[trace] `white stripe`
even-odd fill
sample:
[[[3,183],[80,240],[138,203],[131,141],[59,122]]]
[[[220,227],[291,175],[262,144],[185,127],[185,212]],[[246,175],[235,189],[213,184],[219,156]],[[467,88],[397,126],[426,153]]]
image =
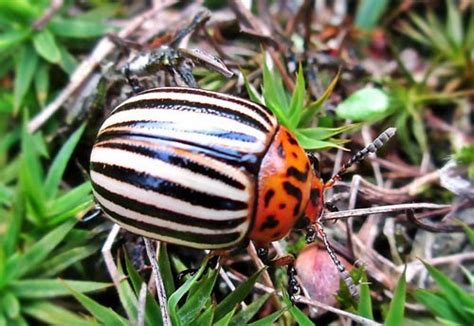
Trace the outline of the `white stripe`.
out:
[[[242,218],[242,217],[247,216],[252,212],[250,207],[246,210],[233,211],[227,210],[217,210],[200,206],[193,205],[187,202],[148,190],[142,189],[106,176],[91,170],[90,175],[93,182],[114,193],[116,193],[137,201],[160,208],[172,211],[180,214],[192,216],[199,218],[211,220],[226,220]]]
[[[174,165],[152,158],[125,150],[113,148],[95,147],[91,154],[91,162],[96,163],[103,163],[115,165],[133,170],[140,173],[145,173],[151,176],[178,184],[191,189],[213,195],[220,196],[231,199],[246,202],[249,200],[249,191],[237,189],[225,183]],[[249,185],[247,184],[247,190]]]
[[[221,129],[238,132],[254,136],[259,140],[265,144],[268,140],[268,134],[264,132],[238,121],[227,118],[214,115],[199,113],[200,112],[153,109],[134,109],[132,110],[122,111],[111,115],[104,123],[101,127],[99,134],[105,130],[109,126],[118,123],[140,120],[144,120],[162,122],[167,122],[172,121],[179,124],[183,121],[193,122],[197,128],[204,123],[203,130]]]
[[[216,229],[216,230],[188,225],[184,224],[187,221],[183,221],[183,224],[174,222],[168,221],[155,217],[139,213],[119,205],[106,199],[96,192],[94,190],[94,196],[103,207],[117,214],[136,221],[146,224],[154,225],[172,230],[178,230],[184,232],[188,232],[208,235],[225,234],[236,232],[245,233],[248,227],[248,221],[246,221],[236,227],[229,229]],[[145,224],[143,228],[147,228]]]
[[[271,125],[263,118],[257,113],[243,105],[236,103],[212,97],[208,96],[204,94],[203,95],[187,93],[171,92],[165,91],[167,92],[156,92],[148,93],[137,95],[127,100],[118,106],[115,110],[119,109],[122,106],[137,101],[148,100],[167,99],[177,101],[185,101],[194,103],[199,104],[206,104],[218,106],[231,109],[239,112],[245,115],[249,116],[258,121],[263,125],[267,127],[270,131],[274,125]],[[257,109],[262,110],[261,107]]]

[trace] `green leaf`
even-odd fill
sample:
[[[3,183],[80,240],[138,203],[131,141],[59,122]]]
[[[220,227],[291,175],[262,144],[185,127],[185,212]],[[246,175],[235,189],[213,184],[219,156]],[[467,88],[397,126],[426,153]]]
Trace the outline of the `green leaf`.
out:
[[[168,309],[170,316],[171,322],[172,320],[173,325],[180,325],[180,321],[178,311],[178,304],[181,299],[190,289],[195,282],[200,278],[204,271],[207,260],[205,259],[201,267],[195,275],[189,279],[170,296],[168,300]]]
[[[436,282],[444,296],[444,297],[463,319],[468,320],[474,320],[474,296],[469,294],[460,287],[439,270],[432,266],[424,262],[423,263],[428,271],[430,275]]]
[[[354,121],[373,121],[384,117],[390,113],[390,98],[384,91],[374,88],[364,88],[355,92],[348,98],[339,104],[336,108],[336,113],[338,117]]]
[[[298,133],[306,137],[317,140],[322,140],[327,139],[336,135],[343,133],[348,132],[360,127],[360,124],[348,124],[343,126],[335,128],[316,127],[314,128],[302,128],[298,129]]]
[[[3,239],[3,243],[4,255],[7,257],[11,256],[15,251],[18,242],[19,236],[23,222],[23,218],[25,209],[25,199],[21,190],[19,186],[15,195],[14,203],[7,220],[7,229]],[[7,280],[5,275],[4,277],[0,277],[0,289]],[[3,267],[0,272],[6,272],[6,265],[4,271]]]
[[[450,304],[449,302],[440,295],[438,295],[427,290],[417,289],[414,295],[415,299],[421,303],[430,311],[436,316],[449,321],[457,323],[461,325],[465,322],[462,318]]]
[[[230,311],[238,304],[243,301],[252,290],[254,285],[260,276],[266,268],[263,268],[255,273],[241,284],[221,301],[216,308],[215,315],[215,320],[219,320]]]
[[[316,139],[310,138],[298,132],[296,134],[299,144],[306,150],[317,150],[329,148],[335,148],[344,149],[344,148],[333,141],[324,141]]]
[[[48,29],[44,29],[33,36],[33,44],[38,54],[44,59],[49,62],[54,63],[59,63],[61,58],[61,54],[54,36]]]
[[[92,38],[101,36],[108,31],[107,26],[101,23],[92,21],[83,20],[75,18],[70,18],[66,19],[60,18],[56,18],[50,21],[48,26],[53,33],[58,36],[72,38],[76,38],[80,39],[85,38]]]
[[[7,261],[7,269],[10,277],[21,277],[38,266],[56,247],[65,237],[75,224],[75,220],[70,220],[50,232],[28,249],[26,251],[23,255],[10,257]]]
[[[72,294],[94,317],[106,325],[124,325],[131,326],[132,324],[112,310],[112,309],[104,306],[100,304],[88,297],[78,292],[71,288],[70,289]]]
[[[219,320],[215,323],[214,322],[214,326],[225,326],[229,325],[230,321],[232,318],[235,312],[236,308],[234,308]]]
[[[314,116],[320,109],[324,103],[329,97],[332,93],[340,77],[341,70],[338,71],[336,75],[328,86],[320,97],[315,101],[309,104],[305,109],[302,115],[301,120],[300,127],[306,127],[310,125],[312,121]]]
[[[117,262],[117,267],[119,279],[121,280],[116,288],[119,295],[119,299],[122,306],[131,320],[130,321],[134,324],[136,324],[136,319],[138,315],[138,301],[125,275],[124,275],[120,258]]]
[[[366,318],[373,320],[374,319],[373,314],[372,307],[372,303],[371,299],[369,286],[367,280],[367,276],[365,272],[362,275],[362,277],[360,285],[360,295],[357,310],[359,315]]]
[[[447,18],[446,25],[447,34],[451,42],[454,47],[461,48],[463,41],[464,34],[463,27],[463,21],[460,10],[456,6],[454,2],[450,0],[446,0],[446,5],[448,10],[447,14]]]
[[[44,277],[48,277],[52,276],[57,275],[64,270],[74,264],[90,256],[98,251],[98,245],[90,244],[86,246],[78,247],[67,250],[62,253],[55,256],[44,262],[41,267],[41,271],[45,271],[40,273]]]
[[[211,326],[213,322],[214,316],[215,305],[210,305],[196,320],[193,324],[198,325],[207,326]]]
[[[159,326],[162,325],[162,320],[160,308],[158,304],[147,289],[145,308],[145,320],[147,325],[155,325]],[[142,279],[134,267],[127,254],[125,257],[126,268],[133,287],[138,297],[142,284],[144,284]]]
[[[82,293],[93,292],[107,288],[111,286],[110,283],[86,281],[67,280],[55,279],[24,279],[22,280],[12,281],[9,286],[9,287],[15,294],[18,298],[30,299],[51,298],[71,295],[70,289]]]
[[[300,63],[297,76],[297,81],[292,95],[291,100],[288,111],[288,124],[293,131],[298,125],[300,121],[302,114],[305,96],[306,92],[306,88],[303,69]]]
[[[9,319],[15,319],[19,317],[20,313],[20,303],[16,295],[9,291],[4,294],[1,302],[2,302],[3,309]]]
[[[37,99],[41,106],[45,106],[47,100],[49,88],[49,65],[48,65],[44,63],[40,64],[35,75],[34,81],[35,83],[36,95]]]
[[[63,71],[70,75],[74,72],[78,64],[77,60],[75,58],[65,47],[58,43],[58,47],[60,52],[60,59],[59,64]]]
[[[0,33],[0,52],[3,51],[7,51],[16,46],[20,43],[27,39],[29,37],[30,33],[29,31],[25,29],[26,30],[9,30],[5,32]]]
[[[82,326],[86,326],[95,325],[92,322],[82,318],[77,314],[74,313],[69,310],[63,308],[59,305],[43,301],[34,301],[27,304],[22,307],[22,312],[30,316],[35,319],[43,322],[48,325],[67,325]]]
[[[76,146],[80,139],[85,128],[84,123],[79,129],[75,131],[63,145],[53,161],[49,169],[44,185],[44,191],[48,200],[53,199],[56,195],[58,190],[59,184],[61,180],[68,163],[73,153]]]
[[[70,190],[63,195],[57,198],[51,202],[48,208],[48,217],[51,218],[55,216],[71,210],[78,206],[83,204],[89,202],[90,198],[91,189],[91,185],[89,181],[87,181],[82,184]]]
[[[16,64],[15,70],[14,93],[14,113],[17,113],[23,101],[23,99],[27,93],[29,89],[37,68],[38,61],[38,57],[36,53],[32,47],[27,44],[19,50],[18,57]]]
[[[169,298],[175,290],[174,277],[172,270],[168,253],[166,243],[160,243],[158,263],[161,275],[162,275],[164,285],[166,293]]]
[[[288,117],[287,114],[289,103],[287,95],[285,90],[283,86],[281,78],[279,74],[270,70],[266,61],[263,68],[263,94],[265,101],[266,106],[274,113],[282,124],[286,125]]]
[[[358,5],[356,13],[355,22],[355,26],[361,29],[369,31],[373,30],[379,20],[387,9],[389,2],[388,0],[361,0]]]
[[[468,238],[471,245],[474,245],[474,229],[468,226],[467,224],[463,223],[461,224]]]
[[[245,86],[250,99],[252,101],[261,105],[265,105],[264,101],[261,96],[252,84],[248,82],[248,80],[246,76],[244,74],[244,84]]]
[[[392,300],[387,315],[385,319],[384,325],[390,326],[394,326],[403,325],[405,305],[406,289],[406,281],[405,276],[406,270],[404,270],[398,282],[398,284],[395,290],[393,299]]]
[[[270,326],[279,319],[288,308],[283,308],[255,322],[248,324],[248,326]]]
[[[255,316],[271,295],[271,294],[267,293],[265,294],[264,294],[254,301],[244,309],[243,309],[236,314],[232,319],[230,323],[230,326],[237,326],[246,324],[249,321]]]
[[[183,306],[178,311],[179,318],[182,325],[189,325],[192,321],[196,319],[199,313],[210,299],[214,285],[218,275],[218,270],[212,270],[206,274],[199,280],[193,285],[198,287],[192,292],[191,292]]]

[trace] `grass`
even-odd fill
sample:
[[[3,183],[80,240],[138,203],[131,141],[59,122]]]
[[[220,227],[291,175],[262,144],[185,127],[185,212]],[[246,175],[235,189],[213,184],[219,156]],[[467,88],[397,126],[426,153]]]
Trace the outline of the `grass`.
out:
[[[75,110],[71,103],[76,101],[100,111],[75,116],[76,121],[65,123],[63,114],[54,115],[40,132],[29,134],[26,124],[64,89],[72,72],[90,53],[98,38],[120,26],[126,26],[143,7],[98,1],[83,4],[67,1],[38,26],[51,4],[47,1],[0,1],[0,151],[0,325],[56,324],[67,325],[136,325],[142,317],[145,325],[161,325],[161,312],[155,292],[149,289],[141,299],[141,289],[151,278],[149,266],[134,235],[122,234],[113,251],[121,281],[115,289],[106,274],[100,251],[104,235],[111,225],[101,220],[85,223],[80,219],[94,204],[86,167],[97,121],[86,120],[87,116],[106,116],[105,110],[124,93],[115,79],[103,78],[99,89],[88,89],[87,83],[63,105],[68,117]],[[221,50],[231,46],[233,51],[223,51],[235,72],[241,71],[243,77],[228,81],[215,72],[202,69],[195,74],[201,87],[238,94],[269,107],[281,123],[294,133],[305,150],[317,151],[323,163],[323,176],[332,172],[335,150],[362,146],[358,129],[380,130],[396,125],[398,137],[377,162],[382,164],[384,182],[400,188],[424,175],[420,170],[421,158],[432,154],[431,166],[439,170],[447,157],[453,157],[461,172],[454,177],[471,184],[474,178],[473,147],[469,142],[471,121],[466,113],[473,93],[472,56],[474,37],[474,15],[471,7],[464,8],[451,1],[433,8],[415,6],[392,17],[394,25],[382,25],[381,16],[397,7],[389,2],[365,0],[348,13],[342,26],[326,23],[324,16],[311,26],[312,35],[305,39],[305,20],[289,9],[279,11],[269,2],[276,23],[280,25],[274,39],[284,38],[288,51],[269,50],[267,36],[256,33],[265,51],[237,31],[244,25],[207,25],[206,30]],[[449,262],[457,252],[472,253],[473,232],[461,209],[451,213],[459,218],[465,246],[452,253],[426,247],[418,240],[433,237],[436,248],[450,247],[453,243],[412,224],[402,215],[388,213],[371,225],[370,219],[350,220],[352,236],[363,234],[369,229],[377,235],[362,257],[369,262],[382,255],[387,270],[374,269],[373,264],[353,270],[353,279],[360,282],[360,298],[356,303],[343,288],[337,293],[338,303],[346,312],[388,325],[422,322],[447,324],[469,324],[474,318],[472,264],[466,261],[455,271],[423,261],[428,277],[412,277],[410,260],[429,249],[433,257],[443,257]],[[247,254],[238,253],[217,269],[205,269],[201,254],[181,248],[160,246],[159,263],[168,299],[168,308],[173,325],[321,325],[342,317],[332,313],[316,317],[306,305],[292,305],[288,299],[284,269],[257,269]],[[460,202],[465,199],[464,193],[454,194],[435,183],[409,201]],[[374,77],[369,70],[359,78],[353,66],[362,64],[361,54],[369,61],[398,64],[396,72]],[[297,256],[304,245],[303,235],[296,231],[278,244]],[[421,68],[408,68],[403,54],[409,46],[417,52]],[[201,30],[190,37],[193,47],[211,47]],[[103,61],[103,71],[121,67],[118,52]],[[382,56],[374,50],[377,45],[373,38],[381,31],[387,44]],[[176,280],[177,272],[197,266],[199,271],[182,282]],[[379,204],[362,191],[356,205],[367,206]],[[268,287],[265,273],[269,273],[278,297],[261,288],[262,283]],[[426,211],[421,213],[435,226],[444,216]],[[221,277],[221,272],[232,278],[237,288],[231,291]],[[336,227],[329,232],[333,241],[344,242]],[[362,166],[356,171],[367,179],[374,179],[369,170]],[[414,302],[425,308],[422,314],[415,314],[409,309]],[[149,36],[144,28],[134,35],[138,41]],[[322,61],[322,53],[337,61],[333,66]],[[252,16],[269,29],[263,14]],[[391,288],[378,277],[381,273],[395,285]],[[407,261],[405,273],[395,262]],[[164,10],[159,16],[166,21],[171,12]],[[433,112],[439,123],[434,124],[427,112]],[[404,250],[393,252],[387,243]],[[182,7],[176,6],[174,12],[183,15]],[[336,40],[342,40],[337,49],[331,46]],[[290,91],[286,86],[288,78],[294,86]],[[213,5],[217,12],[227,4]],[[292,57],[299,63],[291,70]],[[169,35],[159,33],[163,43]],[[140,304],[142,298],[145,302],[143,313]],[[344,31],[352,32],[341,39]],[[259,14],[263,8],[252,8]],[[171,32],[177,28],[170,22]],[[104,77],[98,68],[97,77]],[[97,100],[89,106],[91,97]],[[342,187],[335,192],[345,193]]]

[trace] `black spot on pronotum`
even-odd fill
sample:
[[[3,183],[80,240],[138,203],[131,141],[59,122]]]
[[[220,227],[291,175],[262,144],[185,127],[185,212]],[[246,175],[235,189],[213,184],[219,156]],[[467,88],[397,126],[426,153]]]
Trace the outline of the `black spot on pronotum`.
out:
[[[312,190],[311,188],[310,197],[311,203],[314,205],[316,205],[317,201],[320,196],[320,190],[317,188],[313,188]]]
[[[289,177],[293,177],[299,181],[304,182],[307,180],[308,174],[308,169],[304,170],[306,171],[301,171],[294,167],[289,167],[287,170],[287,176]]]
[[[293,214],[296,216],[298,213],[299,212],[302,198],[302,193],[300,189],[289,182],[287,181],[283,183],[283,186],[285,190],[289,195],[293,197],[297,200],[297,204],[295,205]]]
[[[292,135],[288,132],[286,132],[287,137],[288,135],[288,140],[291,145],[295,145],[299,144],[297,142]]]
[[[277,148],[277,153],[281,158],[285,158],[285,152],[283,146],[283,145],[284,144],[280,143]]]
[[[280,203],[279,206],[280,209],[282,209],[286,208],[286,204],[284,203]]]
[[[295,158],[298,158],[298,155],[294,152],[292,152],[292,156]]]
[[[264,199],[264,203],[265,207],[268,207],[269,203],[273,196],[274,196],[275,192],[273,189],[269,189],[265,194]]]
[[[267,216],[264,222],[260,227],[259,231],[263,231],[267,229],[272,229],[276,227],[279,223],[277,219],[276,219],[274,215],[270,215],[268,216]]]

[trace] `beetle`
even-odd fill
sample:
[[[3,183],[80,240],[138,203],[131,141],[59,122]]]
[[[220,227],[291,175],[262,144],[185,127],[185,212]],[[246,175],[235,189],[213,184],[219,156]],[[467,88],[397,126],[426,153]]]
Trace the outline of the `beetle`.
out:
[[[307,155],[292,132],[278,122],[274,114],[265,106],[234,96],[200,89],[181,87],[164,87],[144,91],[126,100],[115,108],[100,128],[90,156],[90,175],[94,195],[101,208],[111,220],[130,232],[149,238],[194,248],[217,250],[230,249],[248,240],[253,241],[258,248],[265,248],[269,243],[283,238],[298,224],[308,224],[308,238],[312,241],[316,232],[323,237],[325,244],[329,247],[324,233],[319,226],[318,220],[324,208],[324,191],[340,179],[347,168],[381,147],[395,132],[394,128],[387,129],[375,141],[352,157],[329,181],[325,182],[319,177],[314,156]],[[292,267],[288,269],[289,278],[294,278],[296,271]],[[330,255],[340,268],[334,253],[331,248]],[[297,292],[297,287],[289,292]]]

